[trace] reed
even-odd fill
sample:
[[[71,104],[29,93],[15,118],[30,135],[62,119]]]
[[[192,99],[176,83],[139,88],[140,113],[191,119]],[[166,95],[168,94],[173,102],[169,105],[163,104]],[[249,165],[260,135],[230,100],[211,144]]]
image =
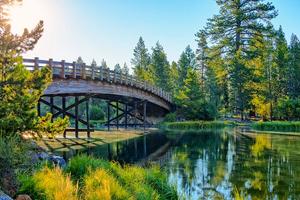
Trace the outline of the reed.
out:
[[[270,122],[257,122],[252,124],[252,128],[256,130],[266,131],[270,131],[287,132],[300,132],[300,121],[274,121]]]

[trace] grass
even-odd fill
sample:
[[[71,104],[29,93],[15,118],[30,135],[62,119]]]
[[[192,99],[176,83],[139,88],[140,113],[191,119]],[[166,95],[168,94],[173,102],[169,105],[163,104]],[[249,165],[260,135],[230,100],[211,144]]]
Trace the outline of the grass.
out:
[[[252,124],[252,128],[256,130],[265,131],[290,132],[300,132],[300,121],[273,121],[271,122],[257,122]]]
[[[199,130],[216,129],[221,129],[226,127],[227,126],[232,126],[236,124],[234,122],[226,121],[185,121],[183,122],[169,122],[162,124],[162,128],[168,130],[189,130],[187,131],[194,130]]]
[[[91,138],[86,138],[86,133],[80,133],[79,137],[80,138],[75,140],[74,137],[75,133],[69,133],[67,134],[67,138],[58,137],[53,139],[46,139],[44,138],[36,141],[39,146],[47,151],[70,151],[70,149],[78,150],[79,149],[85,149],[85,148],[119,141],[133,138],[141,136],[143,133],[143,131],[133,130],[123,130],[115,131],[117,130],[113,130],[109,132],[105,131],[96,131],[91,133]]]
[[[141,200],[156,199],[178,199],[177,193],[174,187],[170,186],[168,183],[166,175],[157,167],[144,168],[136,166],[130,165],[121,166],[120,164],[99,159],[84,155],[73,157],[64,170],[56,167],[51,168],[46,167],[36,172],[31,176],[20,176],[21,186],[20,192],[30,195],[34,199],[48,199],[59,200],[66,199],[107,200],[114,199],[118,200],[135,199]]]

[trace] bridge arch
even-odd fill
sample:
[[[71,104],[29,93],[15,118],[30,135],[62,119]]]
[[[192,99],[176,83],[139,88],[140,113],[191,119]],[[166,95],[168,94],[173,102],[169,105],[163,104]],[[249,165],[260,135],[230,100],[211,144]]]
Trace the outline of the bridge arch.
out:
[[[132,126],[136,127],[140,126],[145,128],[155,123],[155,119],[159,119],[172,110],[172,101],[170,93],[164,91],[160,88],[139,80],[135,77],[131,75],[118,72],[101,66],[81,64],[75,62],[57,61],[53,61],[53,59],[45,60],[41,60],[37,57],[33,59],[23,59],[23,63],[29,71],[32,71],[46,66],[51,68],[53,76],[53,80],[44,93],[39,102],[38,110],[40,115],[40,104],[42,103],[50,107],[50,110],[54,117],[61,115],[75,119],[75,129],[68,129],[68,131],[74,131],[77,138],[79,131],[86,131],[89,137],[93,129],[90,125],[89,120],[89,98],[99,98],[107,101],[107,120],[106,125],[109,130],[111,126],[122,127]],[[78,106],[83,103],[86,103],[86,119],[81,119],[78,115]],[[74,97],[74,104],[66,106],[66,97]],[[55,96],[61,98],[61,106],[56,106],[54,100]],[[117,116],[110,116],[111,109],[116,109]],[[87,129],[79,129],[79,122],[85,125]],[[75,109],[75,113],[70,112],[71,109]]]

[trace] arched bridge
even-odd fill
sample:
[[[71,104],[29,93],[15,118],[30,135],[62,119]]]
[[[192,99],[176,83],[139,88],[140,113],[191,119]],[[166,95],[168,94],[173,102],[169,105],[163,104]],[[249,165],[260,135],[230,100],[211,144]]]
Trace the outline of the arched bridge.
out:
[[[154,86],[146,82],[141,81],[131,75],[105,68],[101,66],[89,65],[82,63],[60,61],[46,60],[40,60],[39,58],[29,59],[24,58],[23,62],[27,69],[32,71],[46,66],[52,68],[53,77],[53,81],[45,91],[39,102],[38,109],[39,115],[41,115],[40,104],[48,105],[54,118],[60,116],[68,116],[74,120],[75,129],[68,129],[68,131],[74,131],[77,138],[79,131],[86,131],[89,137],[94,128],[90,126],[89,113],[89,102],[91,98],[98,98],[106,100],[107,104],[107,120],[105,124],[108,129],[113,126],[118,128],[122,127],[126,128],[130,126],[137,127],[146,127],[151,125],[161,118],[172,109],[172,101],[170,93],[164,91],[160,88]],[[79,113],[79,105],[85,103],[85,114]],[[72,103],[66,101],[66,98],[73,98]],[[60,102],[57,103],[58,98]]]

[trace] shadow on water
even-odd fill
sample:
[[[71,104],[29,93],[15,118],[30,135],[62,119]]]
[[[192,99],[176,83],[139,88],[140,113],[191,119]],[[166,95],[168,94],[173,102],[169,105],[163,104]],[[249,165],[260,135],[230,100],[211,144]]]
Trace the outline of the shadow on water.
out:
[[[188,199],[235,199],[238,197],[244,197],[244,199],[300,199],[300,137],[255,133],[250,130],[237,128],[231,129],[226,129],[216,131],[207,131],[195,133],[180,133],[172,132],[168,133],[152,134],[120,142],[89,147],[82,150],[71,150],[63,153],[65,158],[69,158],[77,154],[86,153],[94,156],[117,161],[124,163],[136,163],[141,165],[150,160],[162,165],[166,170],[170,183],[175,185],[180,195],[184,196]]]

